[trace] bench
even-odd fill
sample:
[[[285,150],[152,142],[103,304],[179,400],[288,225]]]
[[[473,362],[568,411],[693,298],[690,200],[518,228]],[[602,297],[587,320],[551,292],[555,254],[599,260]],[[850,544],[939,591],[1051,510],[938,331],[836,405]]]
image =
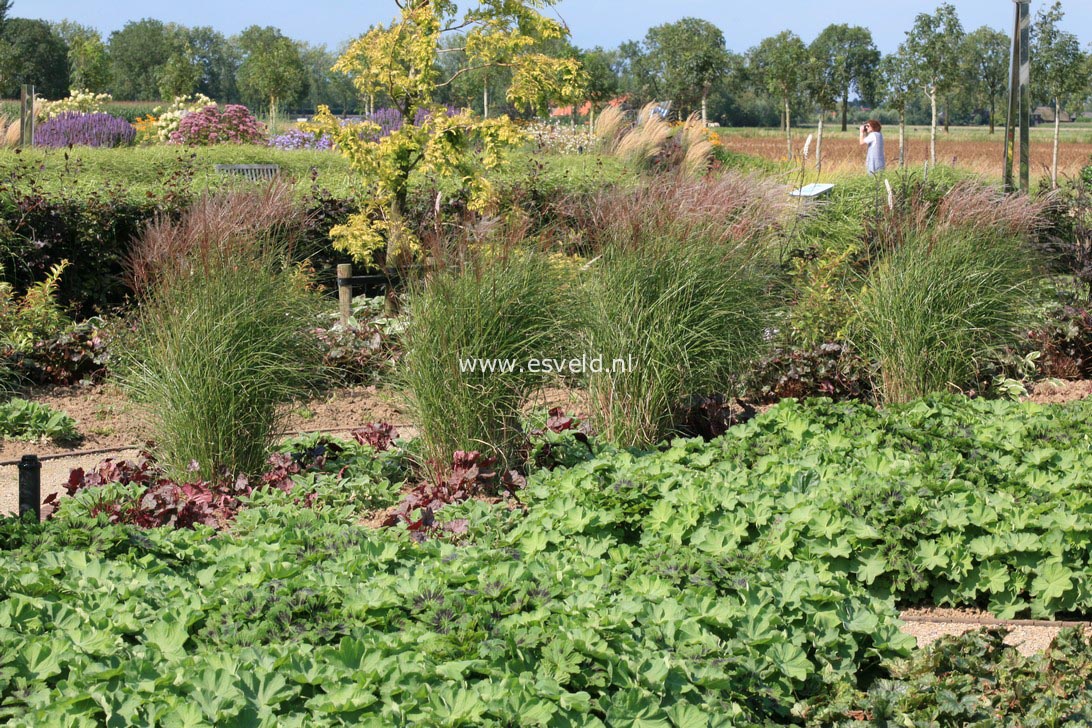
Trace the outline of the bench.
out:
[[[830,183],[812,183],[791,191],[788,195],[800,199],[802,203],[800,213],[802,215],[814,209],[821,199],[828,195],[835,185]]]
[[[213,167],[217,173],[225,174],[229,174],[241,176],[250,181],[259,181],[270,180],[279,175],[279,165],[273,164],[217,164]]]

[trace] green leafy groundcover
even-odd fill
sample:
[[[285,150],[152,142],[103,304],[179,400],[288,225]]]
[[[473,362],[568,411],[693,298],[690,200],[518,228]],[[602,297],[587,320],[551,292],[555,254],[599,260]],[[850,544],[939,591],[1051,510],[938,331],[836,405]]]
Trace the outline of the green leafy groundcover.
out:
[[[555,435],[550,454],[571,467],[532,474],[522,510],[474,502],[441,510],[440,519],[467,519],[465,534],[417,542],[402,530],[360,527],[360,499],[346,498],[336,478],[310,475],[291,492],[256,492],[229,530],[149,530],[88,523],[95,495],[82,492],[46,524],[0,524],[0,720],[19,725],[591,725],[704,726],[834,722],[879,717],[989,726],[1027,709],[1046,722],[1086,716],[1092,646],[1070,634],[1052,659],[1068,661],[1067,682],[1000,649],[972,660],[975,642],[922,653],[898,629],[896,605],[922,601],[987,605],[1004,616],[1088,610],[1092,500],[1089,404],[1063,408],[942,397],[880,412],[865,405],[785,402],[710,444],[680,440],[653,454],[618,451]],[[353,491],[389,494],[381,467],[356,469]],[[1000,684],[1014,696],[1001,709],[989,707]]]

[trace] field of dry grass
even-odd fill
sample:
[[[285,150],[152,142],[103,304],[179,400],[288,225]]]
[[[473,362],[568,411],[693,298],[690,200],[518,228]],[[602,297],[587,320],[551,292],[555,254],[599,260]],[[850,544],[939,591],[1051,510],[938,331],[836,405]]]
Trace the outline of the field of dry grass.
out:
[[[991,136],[985,128],[954,128],[947,134],[938,130],[937,163],[956,166],[991,178],[1000,178],[1003,156],[1003,127]],[[787,154],[784,132],[765,129],[716,129],[726,149],[775,161],[785,161]],[[835,176],[863,172],[865,155],[854,129],[844,134],[835,128],[835,132],[825,130],[822,151],[824,172]],[[1092,163],[1092,126],[1063,127],[1059,152],[1059,175],[1064,176],[1076,174],[1085,165]],[[1052,149],[1052,128],[1041,127],[1032,130],[1031,153],[1031,175],[1033,182],[1042,177],[1049,177]],[[929,157],[928,128],[909,128],[906,143],[906,163],[919,168]],[[890,170],[898,165],[898,127],[884,127],[887,166]],[[797,165],[808,129],[793,129],[793,144]],[[808,165],[813,166],[815,159],[815,145],[813,141]]]

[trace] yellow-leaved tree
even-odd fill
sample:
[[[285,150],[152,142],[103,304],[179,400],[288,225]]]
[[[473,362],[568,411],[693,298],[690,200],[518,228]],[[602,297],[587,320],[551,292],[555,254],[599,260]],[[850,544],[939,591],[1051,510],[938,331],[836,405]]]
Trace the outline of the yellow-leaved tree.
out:
[[[523,140],[519,129],[506,117],[482,119],[467,110],[453,111],[435,101],[436,92],[467,72],[491,68],[508,68],[512,80],[506,97],[515,106],[528,109],[544,108],[547,103],[579,100],[585,85],[585,73],[576,59],[551,57],[539,51],[540,42],[567,36],[565,25],[543,14],[557,0],[478,0],[462,10],[451,0],[394,0],[401,13],[388,25],[376,25],[351,45],[333,68],[349,75],[362,95],[386,95],[403,117],[402,127],[383,137],[378,125],[367,121],[344,125],[323,106],[315,120],[318,127],[332,138],[360,178],[362,207],[346,224],[333,228],[334,245],[363,263],[375,263],[377,251],[385,250],[387,266],[410,262],[419,251],[419,242],[404,218],[411,176],[417,172],[453,184],[468,195],[470,209],[483,210],[493,195],[487,172],[501,163],[504,148]],[[440,54],[463,52],[466,60],[461,67],[442,75]]]

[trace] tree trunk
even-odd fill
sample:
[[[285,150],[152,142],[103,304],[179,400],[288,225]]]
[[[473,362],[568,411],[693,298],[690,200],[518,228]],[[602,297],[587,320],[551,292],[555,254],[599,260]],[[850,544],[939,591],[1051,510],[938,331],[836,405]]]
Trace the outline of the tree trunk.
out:
[[[1057,179],[1059,143],[1060,121],[1060,112],[1061,114],[1060,100],[1055,97],[1055,116],[1051,173],[1052,189],[1058,188]]]
[[[489,95],[488,84],[487,79],[483,87],[483,118],[489,118]]]
[[[841,107],[842,114],[841,117],[841,131],[843,132],[847,131],[847,118],[848,96],[848,88],[843,91],[843,95]]]
[[[930,166],[936,166],[936,138],[938,118],[937,102],[935,90],[931,90],[929,94],[931,106],[930,152]]]
[[[704,92],[701,98],[701,118],[704,126],[708,126],[707,104],[708,94]]]
[[[595,114],[596,116],[595,104],[594,102],[590,103],[589,126],[590,133],[594,133],[595,127]]]
[[[822,146],[824,127],[824,117],[825,113],[821,110],[819,117],[817,138],[816,151],[816,169],[821,171],[822,157]]]
[[[786,95],[784,99],[785,130],[786,134],[787,150],[787,160],[791,161],[793,157],[793,152],[791,144],[791,122],[789,97]]]
[[[404,212],[408,207],[409,185],[409,178],[412,173],[412,168],[403,163],[398,166],[396,173],[397,178],[393,186],[393,198],[387,212],[390,216],[385,252],[384,267],[388,269],[403,267],[411,262],[408,252],[410,248],[405,237]],[[392,291],[388,291],[388,309],[393,311]]]
[[[277,115],[276,98],[271,96],[269,107],[269,134],[272,135],[276,133],[276,121]]]
[[[990,98],[989,119],[989,134],[994,134],[995,130],[995,121],[994,117],[995,113],[995,98],[992,94]]]
[[[900,112],[899,135],[899,164],[900,168],[905,168],[905,109]]]

